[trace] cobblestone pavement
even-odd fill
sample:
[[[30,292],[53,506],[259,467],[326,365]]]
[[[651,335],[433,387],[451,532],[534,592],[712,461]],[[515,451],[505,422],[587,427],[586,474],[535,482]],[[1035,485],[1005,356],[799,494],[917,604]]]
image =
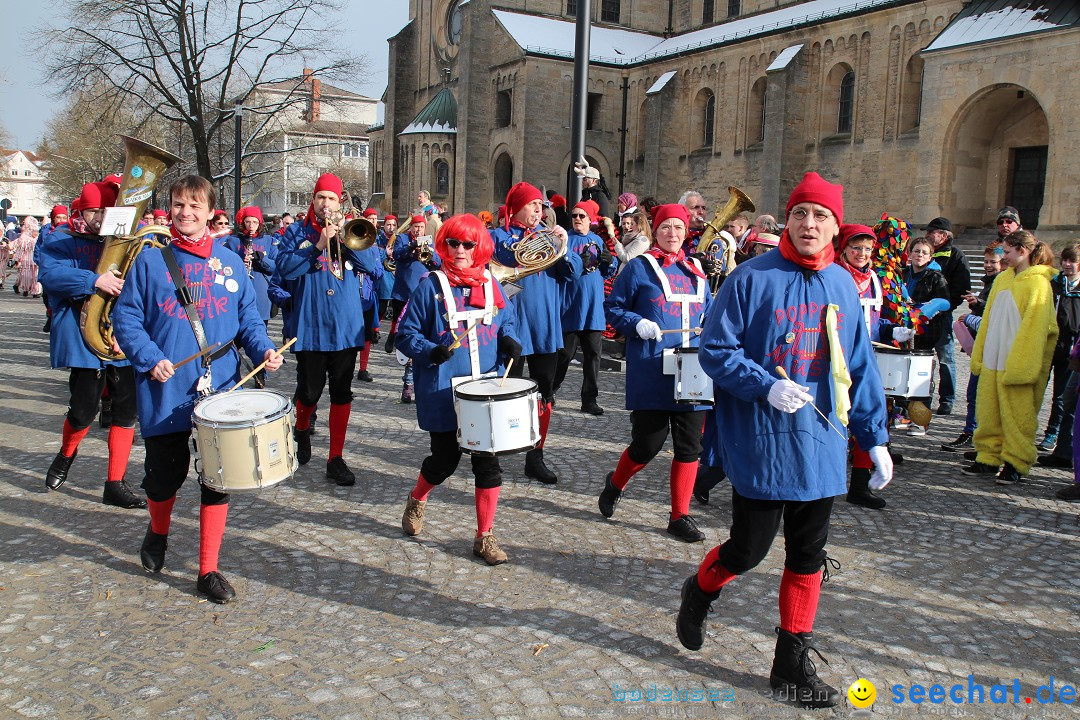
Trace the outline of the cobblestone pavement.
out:
[[[236,603],[217,607],[196,596],[198,497],[194,480],[184,485],[177,503],[166,570],[156,578],[143,572],[136,554],[148,520],[145,512],[108,508],[99,501],[107,457],[104,433],[95,426],[83,444],[68,483],[60,492],[45,493],[43,475],[59,444],[67,373],[49,370],[41,304],[5,293],[0,299],[0,386],[7,401],[0,408],[0,715],[9,717],[388,718],[731,717],[776,718],[850,716],[851,706],[810,713],[767,697],[783,543],[778,541],[761,567],[728,586],[713,610],[706,647],[695,654],[682,649],[673,633],[678,587],[711,546],[724,539],[730,518],[727,492],[716,489],[713,504],[693,509],[709,541],[688,546],[666,537],[669,449],[636,478],[611,522],[598,515],[595,498],[629,436],[620,375],[604,372],[600,402],[608,411],[600,419],[578,413],[575,392],[565,392],[554,419],[548,454],[561,479],[553,488],[524,479],[521,455],[504,458],[505,480],[495,530],[511,562],[491,569],[470,555],[474,518],[471,478],[462,471],[432,494],[422,535],[405,539],[398,523],[426,447],[427,436],[416,428],[414,409],[397,403],[400,369],[381,351],[372,354],[375,383],[358,383],[346,457],[360,478],[353,489],[328,484],[323,471],[327,440],[324,396],[313,460],[292,480],[260,494],[233,495],[221,566],[240,594]],[[817,662],[821,674],[843,690],[861,676],[878,686],[878,714],[944,714],[980,717],[1075,717],[1075,706],[1024,704],[1042,684],[1077,685],[1080,656],[1077,507],[1051,497],[1068,475],[1038,468],[1027,483],[1007,490],[959,475],[957,458],[936,448],[959,431],[961,417],[936,418],[925,438],[896,438],[907,459],[885,493],[890,507],[879,513],[837,502],[829,551],[843,567],[825,587],[815,631],[828,664]],[[891,686],[963,684],[966,702],[969,673],[987,692],[984,705],[894,705]],[[729,700],[633,700],[654,689],[718,695]],[[1019,704],[990,705],[992,684],[1020,680]],[[128,478],[139,484],[143,454],[137,437]],[[290,393],[293,365],[270,383]]]

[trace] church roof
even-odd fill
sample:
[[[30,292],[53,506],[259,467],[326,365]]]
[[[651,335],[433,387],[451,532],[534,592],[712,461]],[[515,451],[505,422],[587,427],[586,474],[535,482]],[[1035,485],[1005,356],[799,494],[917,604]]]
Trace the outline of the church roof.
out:
[[[440,133],[455,134],[457,129],[457,103],[449,88],[443,87],[424,107],[407,127],[398,134],[401,135],[419,133]]]
[[[952,21],[923,52],[974,44],[1046,31],[1080,26],[1080,6],[1073,0],[976,0],[963,8]]]
[[[885,6],[903,4],[911,0],[811,0],[768,12],[733,20],[665,39],[645,32],[615,28],[592,26],[590,36],[590,61],[601,64],[630,65],[705,48],[744,40],[751,37],[774,33],[809,24],[816,24],[836,17],[865,12]],[[492,10],[493,14],[520,47],[530,54],[572,58],[575,52],[575,22],[503,10]]]

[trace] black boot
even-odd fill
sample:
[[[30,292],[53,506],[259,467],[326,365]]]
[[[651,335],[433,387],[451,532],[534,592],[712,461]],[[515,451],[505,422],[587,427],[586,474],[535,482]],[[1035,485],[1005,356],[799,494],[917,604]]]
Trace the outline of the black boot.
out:
[[[612,484],[611,480],[613,476],[613,472],[609,472],[606,477],[604,487],[598,499],[599,510],[604,517],[608,518],[612,517],[617,506],[621,498],[622,492]]]
[[[384,347],[385,353],[394,353],[394,342],[397,334],[392,332],[388,334]]]
[[[294,437],[297,447],[297,458],[300,465],[303,465],[310,461],[311,455],[311,443],[309,430],[304,430],[294,429]]]
[[[133,492],[124,480],[116,482],[105,482],[103,492],[103,503],[109,505],[127,509],[135,509],[148,507],[145,498],[139,496]]]
[[[66,482],[69,470],[78,453],[77,448],[71,457],[66,457],[61,453],[57,453],[47,472],[46,479],[46,485],[49,490],[56,490]]]
[[[526,476],[537,480],[545,484],[556,484],[558,480],[556,474],[549,469],[544,462],[543,449],[539,448],[527,452],[524,471]]]
[[[699,650],[703,645],[706,630],[707,616],[712,602],[718,598],[720,594],[719,590],[714,593],[705,593],[698,584],[696,573],[687,578],[682,587],[681,594],[681,603],[676,622],[677,635],[682,645],[689,650]]]
[[[101,428],[106,429],[111,427],[112,419],[112,402],[111,398],[103,398],[101,402],[101,407],[99,415],[99,424]]]
[[[869,482],[871,475],[871,470],[864,468],[852,468],[850,480],[849,491],[846,498],[847,502],[872,509],[883,509],[886,505],[886,501],[873,493],[869,488]]]
[[[145,570],[151,573],[159,573],[163,569],[167,547],[167,535],[159,534],[152,531],[152,525],[149,524],[140,551],[141,564]]]
[[[839,703],[839,692],[818,677],[815,664],[810,656],[810,651],[817,653],[818,657],[828,665],[828,661],[813,646],[813,632],[791,633],[777,627],[776,631],[778,635],[770,680],[770,684],[774,691],[773,698],[783,700],[797,702],[805,707],[816,708],[832,707]]]

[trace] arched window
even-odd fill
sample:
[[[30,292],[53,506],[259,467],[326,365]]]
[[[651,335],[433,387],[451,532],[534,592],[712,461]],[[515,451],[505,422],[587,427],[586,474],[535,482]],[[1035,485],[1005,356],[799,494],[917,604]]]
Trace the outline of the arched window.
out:
[[[837,133],[851,133],[854,109],[855,83],[855,75],[854,71],[849,71],[843,76],[840,85],[838,108]]]
[[[703,146],[711,148],[713,144],[714,136],[715,114],[715,96],[710,94],[705,106],[703,142]]]
[[[503,152],[496,160],[494,167],[493,188],[493,202],[498,205],[503,204],[512,185],[513,173],[513,162],[509,154]]]
[[[900,131],[905,132],[919,127],[921,120],[921,111],[923,72],[923,60],[916,54],[911,57],[906,67],[901,91],[900,112]]]
[[[702,13],[702,23],[707,25],[714,22],[714,0],[703,0]]]
[[[692,136],[698,145],[690,149],[705,148],[711,148],[714,140],[715,110],[715,97],[711,90],[701,89],[695,97]]]
[[[746,145],[753,145],[764,141],[767,80],[767,77],[760,77],[754,84],[751,89],[747,107],[747,128]]]
[[[441,196],[445,196],[449,195],[449,165],[444,159],[438,159],[434,162],[435,186],[435,194]]]
[[[496,93],[496,100],[495,123],[495,127],[507,127],[511,125],[512,119],[512,94],[511,90],[503,90]]]
[[[637,126],[636,130],[638,139],[638,155],[644,157],[646,151],[647,137],[648,105],[648,100],[642,102],[639,108]]]

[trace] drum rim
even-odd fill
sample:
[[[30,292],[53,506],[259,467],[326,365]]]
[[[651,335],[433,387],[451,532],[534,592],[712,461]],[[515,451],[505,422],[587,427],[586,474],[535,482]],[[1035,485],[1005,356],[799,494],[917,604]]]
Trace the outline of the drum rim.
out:
[[[904,356],[927,356],[936,355],[935,350],[915,349],[908,350],[898,348],[874,347],[872,351],[876,354],[882,354]]]
[[[216,393],[200,400],[192,410],[192,420],[194,424],[206,427],[242,428],[251,427],[258,427],[276,421],[292,412],[293,406],[292,400],[286,395],[275,390],[264,388],[258,388],[245,391],[268,393],[282,398],[285,402],[283,407],[268,414],[251,418],[247,420],[216,420],[198,416],[198,407],[205,402],[226,394],[227,393]]]
[[[473,393],[461,390],[466,386],[473,382],[478,382],[484,380],[494,380],[494,378],[478,378],[480,379],[466,381],[454,388],[454,395],[457,399],[472,401],[510,400],[523,398],[538,392],[538,386],[536,382],[527,378],[513,378],[516,380],[522,380],[528,382],[529,386],[521,390],[504,393]]]

